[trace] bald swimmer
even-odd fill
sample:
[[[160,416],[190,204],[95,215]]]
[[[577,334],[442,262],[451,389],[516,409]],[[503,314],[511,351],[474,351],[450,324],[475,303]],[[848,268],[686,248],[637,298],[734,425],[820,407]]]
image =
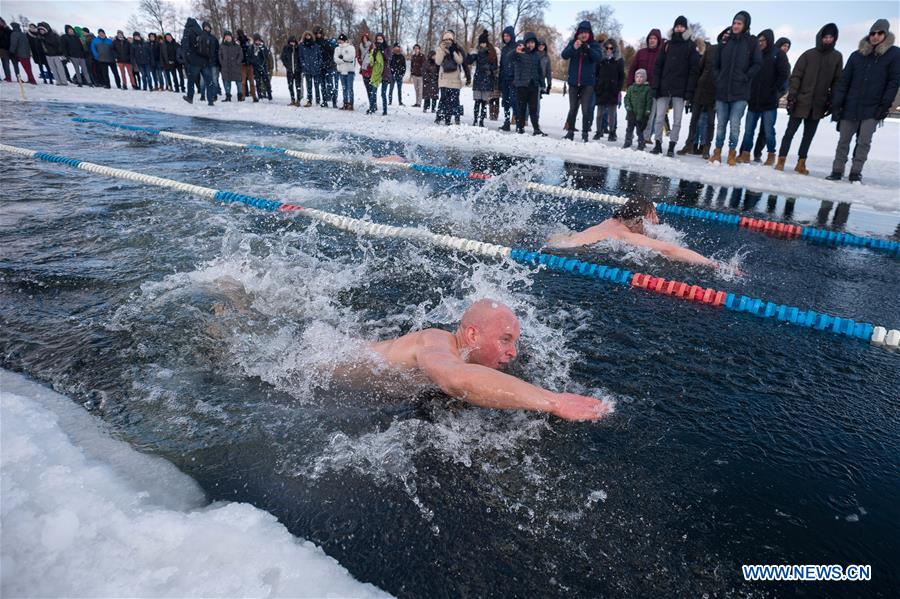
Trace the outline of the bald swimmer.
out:
[[[645,221],[655,225],[659,222],[655,207],[652,202],[642,199],[630,199],[615,212],[613,217],[580,232],[554,235],[549,238],[547,248],[570,248],[589,245],[608,239],[615,239],[634,246],[645,247],[661,253],[670,260],[713,267],[719,267],[718,263],[705,257],[698,253],[674,244],[651,238],[645,234]]]
[[[456,331],[452,333],[437,329],[428,329],[374,344],[371,348],[387,362],[390,367],[412,375],[420,374],[447,394],[478,406],[499,409],[519,409],[546,412],[568,420],[597,420],[610,412],[609,404],[595,398],[568,393],[557,393],[546,390],[501,372],[517,356],[517,344],[520,334],[518,318],[507,306],[492,300],[481,300],[472,304],[464,314]]]

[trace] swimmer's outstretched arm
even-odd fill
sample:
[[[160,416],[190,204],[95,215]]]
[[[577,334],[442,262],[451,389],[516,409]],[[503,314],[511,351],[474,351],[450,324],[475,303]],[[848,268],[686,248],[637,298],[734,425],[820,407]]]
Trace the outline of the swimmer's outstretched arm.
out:
[[[568,420],[595,420],[605,415],[610,408],[607,404],[595,398],[566,393],[557,393],[543,389],[504,373],[483,366],[465,363],[457,356],[446,350],[434,349],[422,351],[417,357],[419,368],[447,394],[478,406],[501,409],[520,409],[547,412]]]
[[[645,235],[637,233],[627,233],[618,237],[629,244],[649,248],[659,252],[671,260],[687,263],[709,266],[714,268],[718,266],[718,263],[705,257],[697,252],[666,242],[651,238]]]

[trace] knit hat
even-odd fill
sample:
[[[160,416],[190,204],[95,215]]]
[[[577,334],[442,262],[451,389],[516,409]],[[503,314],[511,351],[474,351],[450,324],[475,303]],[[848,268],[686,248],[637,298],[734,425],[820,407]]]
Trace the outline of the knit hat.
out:
[[[478,40],[478,44],[484,43],[488,43],[489,41],[489,36],[487,30],[485,30],[479,35]]]
[[[878,19],[872,26],[870,29],[870,33],[878,31],[883,31],[887,34],[890,30],[890,22],[886,19]]]
[[[678,16],[675,20],[673,28],[678,26],[680,25],[686,28],[688,27],[688,22],[686,17],[682,16]]]
[[[642,68],[637,70],[635,73],[635,77],[639,76],[643,76],[644,81],[647,81],[647,71]]]
[[[105,33],[104,29],[101,28],[97,30],[98,34],[102,33],[105,34]],[[87,29],[85,28],[83,28],[83,31],[87,31]]]
[[[134,31],[132,35],[132,37],[141,37],[141,33],[138,31]]]
[[[262,38],[260,34],[259,33],[254,33],[253,36],[254,43],[256,41],[262,41]]]
[[[338,40],[341,41],[348,41],[348,37],[344,34],[343,33],[338,36]]]

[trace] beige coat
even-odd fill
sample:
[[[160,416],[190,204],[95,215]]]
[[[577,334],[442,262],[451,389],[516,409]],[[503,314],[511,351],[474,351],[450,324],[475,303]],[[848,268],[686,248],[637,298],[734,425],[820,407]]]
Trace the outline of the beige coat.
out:
[[[442,66],[439,71],[439,87],[446,88],[461,89],[463,85],[462,72],[462,66],[464,59],[462,52],[458,51],[453,53],[452,59],[458,67],[453,71],[446,72]],[[440,67],[448,53],[443,42],[447,40],[452,42],[454,38],[451,34],[445,33],[442,37],[442,42],[436,50],[434,60]]]

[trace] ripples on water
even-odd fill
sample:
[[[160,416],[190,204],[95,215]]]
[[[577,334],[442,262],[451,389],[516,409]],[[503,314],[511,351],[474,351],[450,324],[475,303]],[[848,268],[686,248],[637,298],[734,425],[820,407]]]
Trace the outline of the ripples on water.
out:
[[[860,343],[533,269],[476,259],[402,241],[358,238],[303,220],[269,215],[7,156],[3,167],[0,365],[46,381],[94,410],[136,447],[166,456],[198,480],[211,498],[244,500],[271,511],[295,533],[322,545],[357,577],[401,596],[516,595],[645,596],[781,594],[786,588],[742,583],[740,563],[872,563],[876,579],[869,588],[883,592],[899,581],[888,557],[898,549],[896,456],[900,455],[898,357]],[[550,231],[583,228],[609,215],[609,207],[531,194],[516,183],[524,177],[571,178],[570,169],[552,161],[511,164],[510,172],[485,184],[222,150],[70,123],[66,106],[9,106],[3,121],[5,142],[211,186],[296,201],[325,210],[507,244],[537,247]],[[451,329],[471,300],[489,296],[510,304],[522,319],[521,356],[512,373],[553,389],[595,394],[617,402],[616,414],[599,424],[571,424],[539,415],[474,409],[430,391],[419,397],[343,390],[332,381],[333,367],[364,349],[359,343],[432,326]],[[588,258],[894,326],[900,322],[897,260],[862,250],[813,247],[698,223],[670,220],[652,229],[655,237],[687,244],[730,265],[715,273],[669,263],[646,251],[605,242],[584,252]],[[141,113],[94,107],[78,114],[322,152],[387,154],[480,170],[499,163],[434,148]],[[605,180],[611,193],[632,192],[633,173],[616,173]],[[816,592],[843,593],[850,587],[809,585]],[[667,188],[658,178],[647,178],[647,191]]]

